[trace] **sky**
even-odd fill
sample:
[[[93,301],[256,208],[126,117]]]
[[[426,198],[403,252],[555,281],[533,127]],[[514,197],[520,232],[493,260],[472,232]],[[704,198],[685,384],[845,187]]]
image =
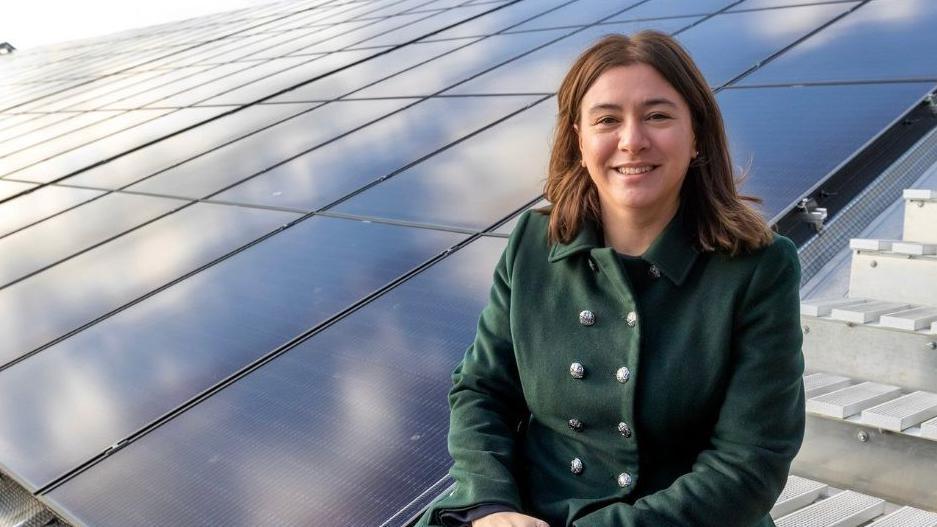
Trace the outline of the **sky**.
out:
[[[136,28],[267,3],[272,0],[165,0],[144,2],[139,0],[83,0],[75,2],[60,0],[6,0],[0,12],[0,42],[9,42],[18,49],[26,50],[49,44],[109,34],[127,29]]]

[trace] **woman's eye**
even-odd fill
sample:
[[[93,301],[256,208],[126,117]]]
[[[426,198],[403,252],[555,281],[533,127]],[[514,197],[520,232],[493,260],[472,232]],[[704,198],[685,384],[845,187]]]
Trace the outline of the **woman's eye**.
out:
[[[648,116],[649,121],[650,120],[666,120],[671,118],[669,116],[665,114],[656,113]]]
[[[614,118],[610,116],[600,118],[597,122],[596,120],[596,124],[611,124],[617,121]]]

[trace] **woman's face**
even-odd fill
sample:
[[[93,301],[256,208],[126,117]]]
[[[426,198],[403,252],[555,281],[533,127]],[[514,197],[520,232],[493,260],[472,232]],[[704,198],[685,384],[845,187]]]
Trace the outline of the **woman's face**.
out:
[[[638,62],[632,65],[610,68],[600,75],[583,97],[577,130],[582,158],[597,189],[603,211],[617,209],[622,212],[663,213],[676,210],[681,186],[696,147],[689,107],[681,95],[651,66]]]

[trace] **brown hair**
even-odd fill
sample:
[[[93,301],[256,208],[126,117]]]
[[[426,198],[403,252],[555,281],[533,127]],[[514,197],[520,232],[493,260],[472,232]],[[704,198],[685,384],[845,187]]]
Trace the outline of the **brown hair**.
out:
[[[600,204],[597,191],[586,169],[580,165],[578,139],[574,126],[580,117],[582,99],[595,80],[605,71],[613,67],[643,63],[655,68],[689,105],[699,155],[690,165],[681,189],[681,204],[688,222],[697,233],[697,243],[701,250],[724,250],[733,255],[753,250],[771,243],[772,235],[764,219],[747,202],[761,203],[759,199],[738,194],[721,114],[711,89],[686,51],[670,36],[657,31],[645,30],[630,36],[614,34],[605,36],[579,56],[566,75],[557,94],[558,113],[544,194],[553,205],[550,213],[548,241],[570,243],[586,218],[601,223]]]

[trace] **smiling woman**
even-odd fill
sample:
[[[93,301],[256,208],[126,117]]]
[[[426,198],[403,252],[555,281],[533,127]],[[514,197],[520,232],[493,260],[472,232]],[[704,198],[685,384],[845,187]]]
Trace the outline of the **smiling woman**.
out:
[[[511,526],[713,526],[772,527],[769,511],[784,485],[790,462],[800,447],[804,428],[803,364],[799,320],[799,264],[796,249],[788,239],[773,235],[763,220],[737,192],[721,116],[709,86],[684,50],[668,35],[646,30],[630,37],[611,34],[581,54],[566,76],[557,95],[559,110],[545,193],[553,207],[522,214],[496,269],[489,303],[481,314],[475,339],[453,374],[449,444],[455,488],[431,506],[419,525],[488,527]]]

